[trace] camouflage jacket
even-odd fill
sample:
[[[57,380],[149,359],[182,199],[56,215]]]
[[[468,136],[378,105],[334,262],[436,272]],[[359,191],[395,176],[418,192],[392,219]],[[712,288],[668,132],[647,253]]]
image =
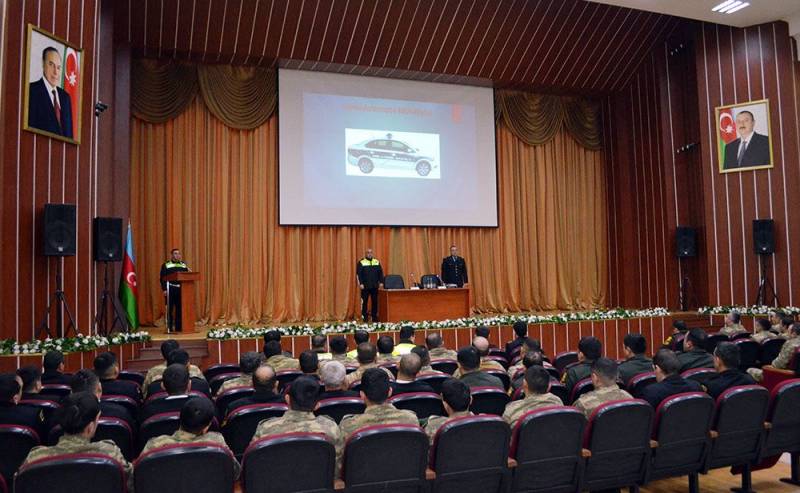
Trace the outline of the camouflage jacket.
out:
[[[224,381],[218,390],[217,395],[221,394],[227,390],[237,387],[253,387],[253,376],[251,375],[242,374],[241,376]]]
[[[441,426],[450,420],[455,418],[474,415],[473,413],[467,410],[468,411],[455,412],[449,416],[440,416],[434,415],[429,417],[425,426],[424,429],[429,438],[430,444],[433,445],[436,434]]]
[[[457,360],[457,351],[443,347],[438,347],[433,349],[429,350],[429,353],[431,360],[446,359]]]
[[[363,414],[347,415],[342,418],[339,426],[345,442],[356,431],[361,428],[375,425],[394,424],[411,424],[418,425],[419,421],[415,413],[408,410],[401,410],[388,403],[383,404],[368,406]]]
[[[585,394],[576,401],[573,406],[583,412],[588,420],[596,408],[605,403],[620,400],[633,399],[632,395],[615,385],[598,389]]]
[[[224,447],[229,450],[228,446],[221,434],[217,432],[210,432],[200,435],[179,429],[171,435],[163,435],[150,438],[144,447],[140,455],[152,450],[162,447],[176,444],[195,443],[213,443]],[[234,472],[235,478],[238,478],[241,470],[240,465],[231,452],[231,458],[233,462]]]
[[[516,426],[517,422],[522,415],[529,411],[545,407],[554,406],[564,406],[560,398],[549,392],[544,394],[535,394],[528,396],[521,400],[511,402],[507,404],[502,417],[509,424],[512,429]]]
[[[285,356],[281,354],[272,356],[268,359],[265,364],[270,366],[276,371],[292,369],[299,369],[299,360]]]

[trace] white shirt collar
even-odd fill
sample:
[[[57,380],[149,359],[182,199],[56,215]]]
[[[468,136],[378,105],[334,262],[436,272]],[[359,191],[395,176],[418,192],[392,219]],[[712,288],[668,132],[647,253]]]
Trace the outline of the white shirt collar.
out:
[[[44,77],[42,77],[42,81],[43,81],[46,87],[47,93],[51,100],[51,103],[53,103],[52,98],[53,92],[56,88],[50,84],[48,80]],[[58,97],[58,93],[57,89],[55,93],[56,95],[56,99],[58,102],[60,107],[60,100]]]

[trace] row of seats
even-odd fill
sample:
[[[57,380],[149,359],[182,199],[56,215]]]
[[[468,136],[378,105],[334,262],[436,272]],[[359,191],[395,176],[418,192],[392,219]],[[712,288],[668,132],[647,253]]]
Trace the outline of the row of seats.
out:
[[[689,492],[699,492],[699,474],[712,469],[733,466],[742,472],[742,491],[752,491],[751,471],[782,453],[791,452],[795,473],[800,447],[800,378],[782,383],[770,393],[756,385],[730,388],[715,401],[703,393],[678,394],[667,399],[655,410],[642,400],[615,401],[601,405],[588,420],[574,408],[555,406],[527,412],[512,430],[500,417],[488,415],[468,416],[451,420],[439,430],[431,446],[422,428],[411,425],[380,425],[360,429],[346,442],[341,478],[334,477],[335,448],[322,434],[294,433],[267,437],[248,445],[242,456],[242,484],[246,492],[345,491],[441,492],[564,491],[594,490],[638,486],[664,477],[689,476]],[[231,491],[234,484],[229,452],[212,444],[173,445],[146,453],[135,462],[135,488],[138,493],[170,491]],[[124,491],[119,465],[107,458],[61,456],[28,465],[20,470],[15,481],[16,493],[31,493],[71,483],[86,493]],[[25,433],[3,428],[0,433]],[[797,476],[786,480],[800,486]]]

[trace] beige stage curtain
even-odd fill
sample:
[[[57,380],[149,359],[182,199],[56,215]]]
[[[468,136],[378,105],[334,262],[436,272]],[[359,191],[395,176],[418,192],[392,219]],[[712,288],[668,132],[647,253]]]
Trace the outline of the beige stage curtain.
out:
[[[172,247],[181,247],[189,267],[204,274],[199,291],[199,314],[207,324],[279,321],[352,319],[359,310],[358,290],[354,278],[355,264],[367,246],[373,247],[386,272],[402,274],[408,283],[411,274],[437,273],[451,243],[456,243],[467,260],[476,312],[491,312],[586,308],[604,305],[606,297],[607,255],[603,153],[580,146],[565,130],[557,130],[551,140],[540,146],[528,146],[502,123],[497,128],[499,228],[280,227],[277,221],[277,116],[270,117],[263,125],[251,130],[235,130],[214,117],[198,97],[180,116],[159,124],[131,118],[132,222],[136,245],[140,319],[147,325],[162,317],[165,309],[158,281],[159,268]]]

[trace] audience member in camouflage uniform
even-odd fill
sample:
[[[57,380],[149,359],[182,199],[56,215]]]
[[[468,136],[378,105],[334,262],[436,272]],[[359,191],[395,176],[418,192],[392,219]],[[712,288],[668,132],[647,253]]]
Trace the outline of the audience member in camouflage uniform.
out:
[[[366,405],[366,409],[363,414],[347,415],[342,418],[340,426],[345,443],[353,433],[361,428],[374,425],[393,424],[411,424],[418,425],[418,417],[411,411],[398,409],[385,401],[391,396],[390,380],[386,372],[379,368],[370,368],[365,370],[361,378],[361,387],[360,394]]]
[[[45,458],[66,454],[88,453],[105,455],[117,461],[123,468],[127,481],[127,490],[133,493],[133,466],[126,460],[116,444],[109,440],[104,440],[96,442],[91,441],[95,434],[100,414],[99,400],[91,392],[77,392],[64,398],[61,408],[57,410],[55,416],[56,420],[61,426],[64,432],[56,445],[52,446],[38,446],[33,448],[28,455],[23,465]]]
[[[240,358],[240,368],[241,374],[240,376],[226,381],[222,383],[217,392],[218,395],[232,388],[239,387],[253,387],[253,374],[257,368],[264,363],[264,354],[252,351],[243,353]]]
[[[773,361],[770,366],[776,369],[790,369],[789,365],[792,361],[798,348],[800,348],[800,323],[794,323],[791,328],[788,337],[789,337],[783,345],[779,354]],[[746,371],[758,382],[763,381],[763,370],[756,368],[750,368]]]
[[[531,352],[537,352],[543,356],[541,345],[539,340],[531,338],[525,338],[520,346],[519,354],[521,358],[518,363],[510,366],[507,372],[512,381],[518,376],[517,373],[527,368],[523,362],[525,355]]]
[[[591,376],[593,363],[602,356],[602,343],[596,338],[591,336],[587,336],[580,339],[578,347],[578,363],[566,370],[562,377],[562,383],[564,383],[569,393],[571,393],[575,385],[580,381]]]
[[[311,351],[316,353],[319,361],[328,360],[332,359],[332,354],[326,350],[327,340],[326,336],[318,334],[311,337]]]
[[[781,318],[780,325],[778,328],[778,332],[779,336],[785,337],[789,337],[791,332],[791,328],[794,323],[794,319],[791,315],[786,315]]]
[[[190,399],[183,406],[180,412],[180,428],[171,435],[163,435],[150,438],[141,452],[140,457],[148,452],[162,447],[176,444],[209,443],[219,445],[230,451],[222,435],[217,432],[209,431],[215,412],[214,405],[208,399]],[[234,477],[238,479],[241,468],[231,452],[231,459],[233,463]]]
[[[752,339],[760,344],[767,340],[774,339],[778,337],[778,333],[772,331],[773,327],[768,319],[760,318],[756,320],[754,332],[751,337]]]
[[[595,391],[594,390],[584,395],[575,402],[573,406],[583,412],[588,420],[596,408],[605,403],[619,400],[632,399],[633,397],[627,392],[619,388],[616,382],[618,375],[618,366],[616,362],[607,358],[600,358],[592,364],[591,372],[591,376]]]
[[[526,370],[523,386],[524,399],[511,402],[507,404],[503,414],[503,418],[513,429],[521,416],[530,411],[544,407],[555,406],[564,406],[560,398],[549,392],[550,384],[550,375],[542,366],[532,366]]]
[[[624,353],[627,359],[619,364],[619,375],[624,385],[627,385],[630,379],[639,374],[654,371],[653,360],[646,356],[647,342],[643,335],[636,333],[629,333],[624,338]]]
[[[160,349],[164,362],[157,365],[149,369],[142,385],[142,393],[146,396],[148,386],[153,382],[161,379],[164,371],[165,371],[168,365],[169,353],[180,348],[179,343],[172,339],[162,342]],[[190,378],[205,378],[202,372],[196,365],[190,364],[189,369]]]
[[[390,363],[394,363],[398,362],[398,359],[394,353],[395,347],[394,340],[389,336],[384,335],[378,338],[377,345],[378,354],[376,360],[377,364]]]
[[[298,361],[301,372],[305,375],[316,377],[318,375],[320,362],[318,354],[310,350],[305,350],[300,355]]]
[[[377,350],[375,346],[369,343],[361,343],[357,349],[357,358],[360,365],[356,371],[352,372],[346,376],[345,381],[346,387],[348,388],[355,382],[359,381],[366,370],[373,368],[380,368],[376,362]],[[382,370],[392,379],[394,378],[392,373],[387,369],[383,368]]]
[[[431,365],[430,353],[426,347],[421,345],[419,345],[414,347],[411,351],[412,354],[416,354],[420,359],[422,365],[420,369],[420,374],[437,374],[444,375],[445,373],[433,369]]]
[[[472,400],[469,387],[459,380],[451,378],[443,382],[441,392],[443,400],[443,406],[446,412],[447,416],[438,416],[434,415],[429,417],[424,429],[429,438],[431,445],[433,444],[436,434],[441,427],[443,425],[452,419],[472,415],[469,409]]]
[[[338,361],[346,366],[350,365],[352,366],[357,365],[357,361],[347,355],[347,341],[344,336],[335,336],[330,339],[329,346],[331,354],[331,360]]]
[[[443,346],[443,340],[440,333],[429,333],[426,338],[426,343],[430,356],[431,360],[436,361],[434,360],[443,359],[456,360],[457,356],[457,352],[455,350],[449,349]]]
[[[538,366],[546,369],[545,367],[546,363],[544,360],[544,356],[542,352],[537,350],[527,350],[522,360],[521,365],[514,365],[520,369],[515,371],[516,378],[511,380],[512,393],[524,386],[526,373],[528,369],[534,366]]]
[[[353,335],[354,340],[355,344],[355,348],[347,353],[347,357],[356,360],[357,358],[357,349],[359,345],[370,342],[369,332],[365,330],[356,330]]]
[[[741,315],[736,312],[729,312],[725,317],[724,325],[718,332],[732,338],[734,336],[739,334],[748,332],[746,328],[741,325]]]
[[[269,436],[295,432],[321,433],[327,436],[335,448],[336,454],[336,477],[339,476],[344,443],[343,436],[335,421],[327,416],[315,416],[313,412],[316,406],[320,389],[319,383],[311,376],[301,376],[294,380],[285,398],[290,409],[281,417],[272,418],[261,421],[258,425],[251,441],[255,441]]]
[[[282,352],[281,346],[279,342],[273,340],[266,343],[263,351],[266,358],[266,363],[277,371],[292,369],[299,369],[299,360],[285,356]]]

